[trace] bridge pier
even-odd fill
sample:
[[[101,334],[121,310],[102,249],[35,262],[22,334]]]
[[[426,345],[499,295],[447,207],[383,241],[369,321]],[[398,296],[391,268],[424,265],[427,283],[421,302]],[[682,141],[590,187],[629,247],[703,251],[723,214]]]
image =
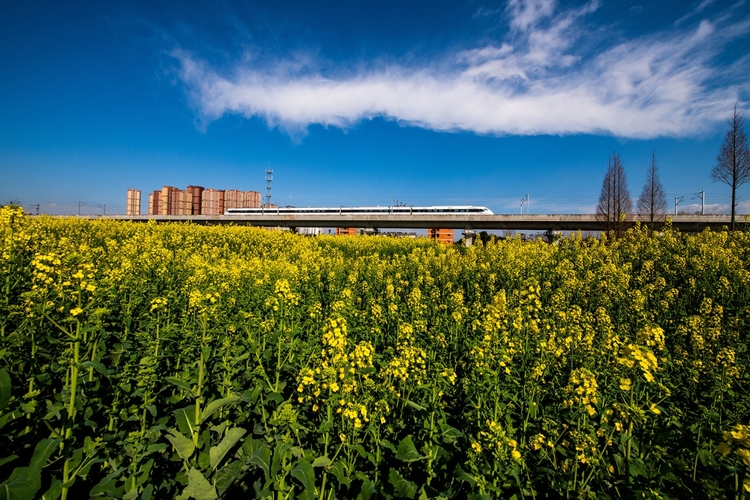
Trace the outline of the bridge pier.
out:
[[[466,247],[470,247],[473,243],[476,236],[476,232],[474,230],[470,229],[465,229],[463,233],[465,245]]]
[[[546,232],[547,240],[549,244],[553,243],[558,240],[563,236],[563,232],[559,230],[549,229]]]

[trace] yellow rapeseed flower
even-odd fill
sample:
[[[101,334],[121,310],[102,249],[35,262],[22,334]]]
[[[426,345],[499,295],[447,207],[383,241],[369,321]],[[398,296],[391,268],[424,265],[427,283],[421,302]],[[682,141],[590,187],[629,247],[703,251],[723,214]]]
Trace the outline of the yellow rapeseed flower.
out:
[[[750,467],[750,450],[743,448],[736,450],[737,455],[739,455],[743,462],[746,466]]]
[[[717,450],[721,455],[725,457],[729,455],[731,452],[731,448],[724,442],[722,442],[718,445]]]

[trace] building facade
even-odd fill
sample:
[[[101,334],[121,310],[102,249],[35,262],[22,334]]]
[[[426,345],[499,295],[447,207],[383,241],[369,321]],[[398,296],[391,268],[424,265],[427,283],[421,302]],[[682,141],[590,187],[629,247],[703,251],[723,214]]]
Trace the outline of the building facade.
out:
[[[432,228],[427,230],[427,237],[431,239],[435,239],[441,243],[452,245],[454,242],[454,229]]]

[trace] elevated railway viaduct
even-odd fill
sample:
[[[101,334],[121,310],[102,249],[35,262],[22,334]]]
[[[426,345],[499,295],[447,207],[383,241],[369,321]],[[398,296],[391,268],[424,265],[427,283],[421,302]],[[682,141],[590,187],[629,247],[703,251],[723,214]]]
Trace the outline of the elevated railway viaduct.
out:
[[[479,215],[465,214],[409,215],[374,214],[288,214],[276,215],[272,212],[264,214],[242,215],[185,215],[181,216],[169,215],[141,215],[137,216],[115,215],[90,215],[72,216],[87,219],[112,219],[139,222],[153,221],[160,222],[189,222],[197,224],[229,224],[268,227],[357,227],[375,229],[392,229],[396,228],[411,229],[445,228],[463,230],[469,232],[487,230],[547,231],[603,231],[607,226],[594,215],[588,214]],[[673,215],[667,217],[673,227],[683,232],[699,232],[707,228],[718,230],[730,224],[730,215]],[[636,219],[632,218],[625,222],[630,226],[635,225]],[[743,217],[737,217],[741,227],[748,223],[743,221]]]

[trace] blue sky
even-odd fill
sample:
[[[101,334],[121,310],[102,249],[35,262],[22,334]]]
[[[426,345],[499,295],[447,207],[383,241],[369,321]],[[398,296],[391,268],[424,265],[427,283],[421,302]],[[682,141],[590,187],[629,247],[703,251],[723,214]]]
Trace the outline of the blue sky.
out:
[[[750,5],[743,1],[551,1],[380,1],[128,2],[46,2],[32,0],[4,5],[0,23],[0,203],[15,199],[49,213],[75,213],[83,200],[83,213],[124,212],[126,188],[139,188],[145,193],[166,184],[184,188],[189,184],[265,192],[265,168],[274,169],[272,201],[284,205],[387,205],[394,199],[410,204],[483,204],[497,213],[519,213],[520,199],[529,193],[532,213],[592,213],[611,152],[621,154],[633,198],[639,195],[654,148],[671,209],[676,196],[684,196],[680,209],[698,203],[693,194],[704,189],[710,210],[727,210],[730,189],[708,178],[735,101],[746,111],[750,98]],[[739,212],[750,213],[750,184],[741,187]]]

